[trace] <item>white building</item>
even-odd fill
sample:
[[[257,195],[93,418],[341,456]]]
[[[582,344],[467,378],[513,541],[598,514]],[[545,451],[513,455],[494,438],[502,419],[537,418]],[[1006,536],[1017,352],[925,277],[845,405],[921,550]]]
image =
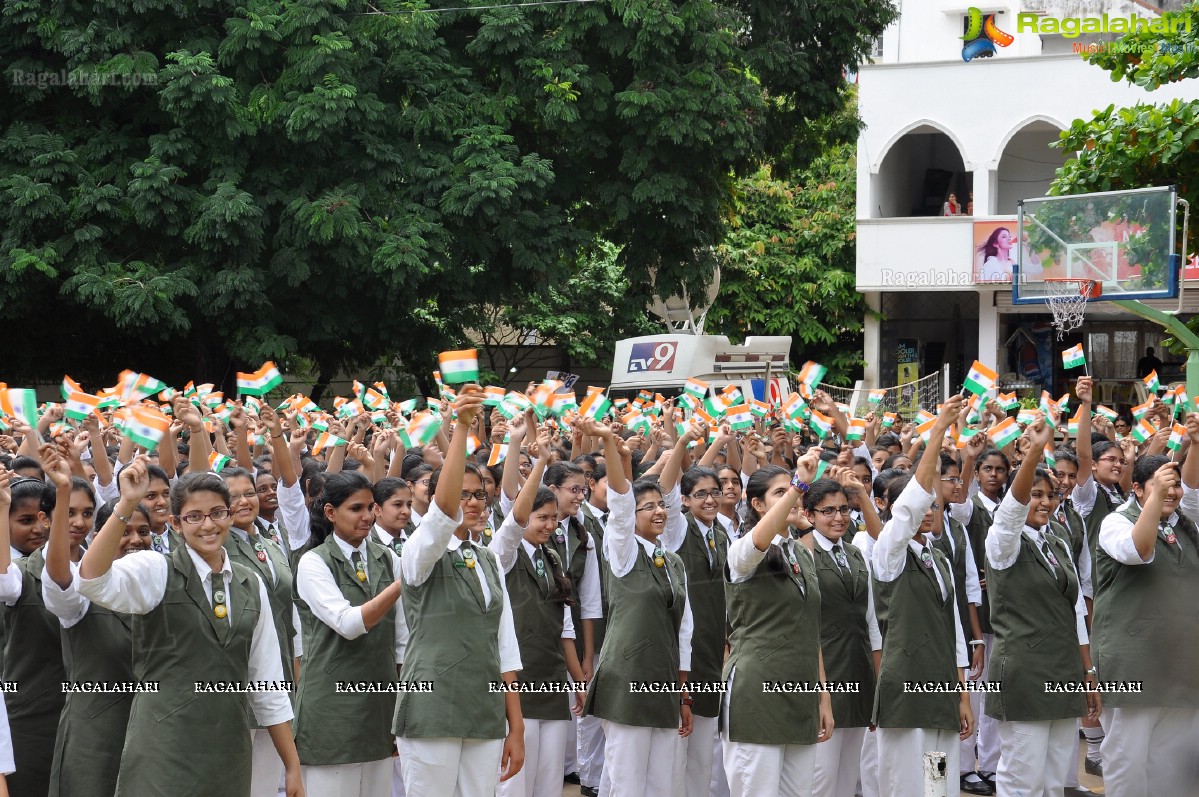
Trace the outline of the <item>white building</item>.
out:
[[[1012,307],[1011,287],[973,284],[974,220],[1013,220],[1019,199],[1043,195],[1066,155],[1048,146],[1074,119],[1089,119],[1095,109],[1199,97],[1199,81],[1189,80],[1149,92],[1123,82],[1114,84],[1107,73],[1074,54],[1073,45],[1094,39],[1017,31],[1016,14],[1034,12],[1053,16],[1134,15],[1155,18],[1159,9],[1144,0],[998,2],[978,6],[984,14],[996,13],[998,26],[1016,39],[991,57],[963,61],[963,37],[971,0],[899,0],[901,16],[884,34],[874,60],[858,72],[860,114],[866,126],[857,143],[857,287],[883,319],[867,319],[865,340],[866,384],[884,386],[896,384],[898,343],[918,341],[921,376],[948,362],[957,380],[975,358],[996,364],[1001,375],[1020,370],[1011,345],[1050,317],[1041,305]],[[1106,379],[1131,378],[1146,346],[1155,346],[1160,357],[1163,329],[1130,315],[1113,313],[1111,304],[1092,303],[1084,331],[1093,374]],[[940,217],[941,205],[952,191],[965,207],[973,192],[973,216]],[[1199,312],[1199,285],[1187,285],[1186,309]],[[1054,379],[1062,388],[1059,358]],[[1125,403],[1105,390],[1108,401]],[[1177,302],[1154,303],[1166,310]]]

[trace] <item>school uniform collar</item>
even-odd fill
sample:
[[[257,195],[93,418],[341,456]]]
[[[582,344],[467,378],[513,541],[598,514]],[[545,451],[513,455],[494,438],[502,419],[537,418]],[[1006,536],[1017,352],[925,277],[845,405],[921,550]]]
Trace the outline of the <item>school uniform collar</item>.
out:
[[[10,546],[10,553],[11,561],[15,562],[21,559],[26,558],[26,555],[22,553],[14,547]]]
[[[185,545],[184,548],[191,560],[201,581],[208,579],[213,571],[205,560],[189,546]],[[232,571],[231,560],[226,554],[225,550],[221,548],[222,563],[220,572],[231,579],[232,577]]]
[[[332,535],[335,543],[342,552],[347,561],[352,561],[352,553],[358,552],[364,561],[367,557],[366,542],[366,538],[356,547],[352,546],[347,542],[335,534]]]
[[[718,512],[717,516],[717,520],[723,524],[727,533],[732,537],[735,533],[736,525],[732,519]]]
[[[402,542],[406,541],[406,540],[401,531],[401,535],[392,535],[376,523],[373,528],[380,541],[386,546],[390,546],[394,540],[398,539]]]
[[[979,499],[987,510],[993,513],[997,510],[1000,505],[1000,501],[993,501],[980,491],[976,493],[976,494]]]
[[[460,539],[456,534],[452,534],[447,541],[447,551],[457,552],[462,546],[473,547],[474,544],[470,541]]]
[[[411,510],[410,522],[411,522],[415,525],[419,525],[423,519],[423,515],[419,512],[413,507]]]
[[[234,526],[230,526],[230,532],[237,535],[242,541],[249,543],[252,541],[248,532]]]
[[[535,546],[526,539],[522,538],[521,543],[522,547],[530,558],[534,557],[535,553],[539,550],[539,546]]]
[[[930,534],[922,533],[909,539],[909,548],[918,555],[922,553],[926,547],[931,551],[933,544],[933,540]]]
[[[1138,517],[1143,509],[1134,495],[1130,495],[1129,499],[1118,509],[1131,508],[1135,508]],[[1169,517],[1166,522],[1170,527],[1176,527],[1180,519],[1177,508]],[[1159,518],[1158,524],[1160,529],[1162,524]]]
[[[817,545],[825,552],[830,553],[839,542],[844,550],[848,545],[845,541],[843,536],[840,540],[832,540],[826,537],[818,531],[814,531],[814,539]]]
[[[713,527],[712,525],[706,525],[697,517],[691,514],[690,516],[703,536],[706,536]]]
[[[639,542],[648,555],[652,557],[656,550],[663,550],[660,544],[652,542],[639,535],[634,534],[634,538]]]
[[[585,501],[583,507],[587,511],[591,514],[593,518],[600,520],[607,513],[588,501]],[[581,508],[581,513],[584,511]]]
[[[1038,528],[1025,524],[1023,528],[1023,534],[1039,548],[1048,540],[1048,526]]]

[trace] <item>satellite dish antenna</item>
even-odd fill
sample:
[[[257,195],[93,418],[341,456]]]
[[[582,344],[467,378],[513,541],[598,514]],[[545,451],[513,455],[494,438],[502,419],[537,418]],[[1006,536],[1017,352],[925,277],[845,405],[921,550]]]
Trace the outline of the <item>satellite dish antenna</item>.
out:
[[[693,303],[689,296],[684,292],[682,296],[674,296],[664,299],[656,296],[650,307],[650,311],[665,322],[669,331],[673,333],[688,333],[696,335],[703,335],[703,328],[707,313],[718,295],[720,280],[719,266],[715,268],[702,301]]]

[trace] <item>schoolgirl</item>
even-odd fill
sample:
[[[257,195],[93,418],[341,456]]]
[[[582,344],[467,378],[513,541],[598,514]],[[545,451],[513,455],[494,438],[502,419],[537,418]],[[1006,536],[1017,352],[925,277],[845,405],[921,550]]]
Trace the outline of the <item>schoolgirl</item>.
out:
[[[408,482],[398,477],[386,477],[377,481],[373,487],[374,502],[372,509],[375,520],[370,536],[371,541],[391,549],[398,556],[402,556],[404,544],[416,527],[411,521],[413,502],[413,491]]]

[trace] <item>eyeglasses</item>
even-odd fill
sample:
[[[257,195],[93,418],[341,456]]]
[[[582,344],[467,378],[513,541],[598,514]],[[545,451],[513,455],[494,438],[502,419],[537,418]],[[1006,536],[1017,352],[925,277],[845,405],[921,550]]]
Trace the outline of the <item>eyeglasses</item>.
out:
[[[473,492],[469,492],[464,490],[461,494],[461,501],[465,502],[465,501],[473,499],[479,501],[485,501],[488,496],[487,492],[482,490]]]
[[[431,484],[431,479],[425,478],[414,482],[415,485],[419,485],[422,486],[427,487]]]
[[[231,501],[235,502],[242,499],[249,501],[257,497],[257,490],[238,494],[231,494]]]
[[[587,488],[580,486],[572,486],[570,487],[564,487],[558,488],[575,495],[580,495],[585,494]]]
[[[663,501],[652,504],[647,504],[637,508],[635,512],[650,512],[658,510],[665,510],[669,509],[669,505]]]
[[[219,507],[206,514],[199,512],[190,512],[179,517],[181,523],[191,526],[198,526],[202,524],[206,518],[218,522],[226,519],[231,516],[231,509],[223,507]]]
[[[708,491],[696,491],[690,494],[690,498],[695,500],[704,501],[710,498],[713,499],[719,499],[724,494],[719,490],[710,490]]]
[[[1126,464],[1126,460],[1124,458],[1114,457],[1100,457],[1095,461],[1104,462],[1110,462],[1114,464],[1122,466]]]
[[[955,485],[959,485],[963,484],[963,480],[959,477],[943,477],[939,480],[944,483],[950,483]]]
[[[851,512],[851,508],[847,505],[843,505],[838,507],[827,507],[811,510],[814,512],[821,515],[826,518],[830,518],[836,515],[849,516]]]

